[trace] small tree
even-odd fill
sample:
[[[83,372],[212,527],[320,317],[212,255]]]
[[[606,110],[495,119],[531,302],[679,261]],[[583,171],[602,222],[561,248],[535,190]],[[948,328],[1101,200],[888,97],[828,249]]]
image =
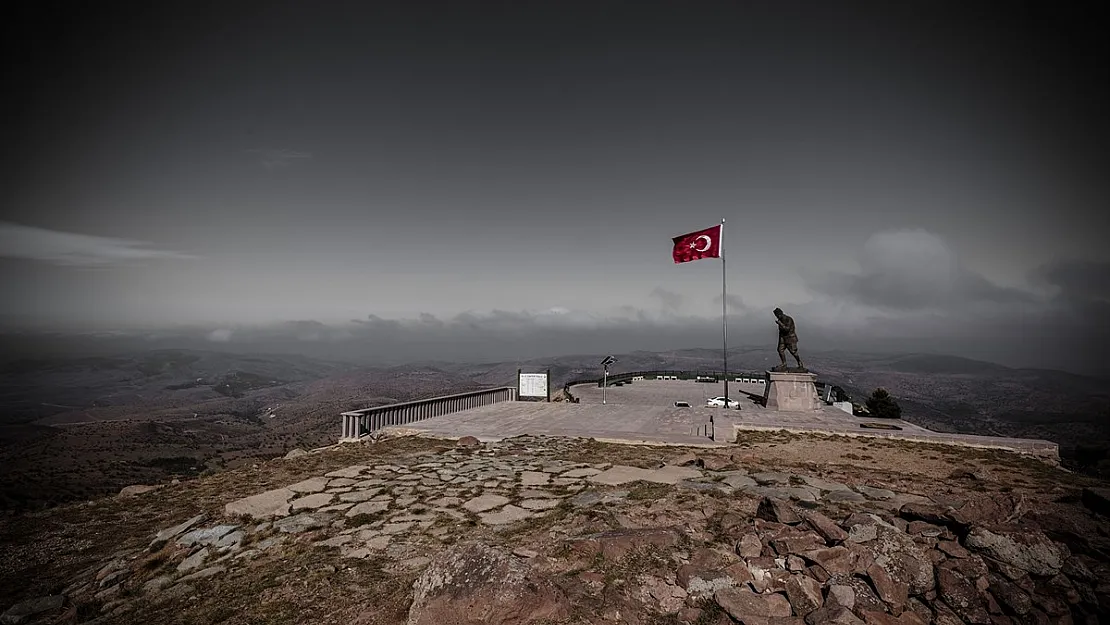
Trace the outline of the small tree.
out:
[[[898,419],[901,415],[901,408],[894,398],[883,388],[877,388],[866,401],[866,406],[871,416],[878,418],[885,418]]]

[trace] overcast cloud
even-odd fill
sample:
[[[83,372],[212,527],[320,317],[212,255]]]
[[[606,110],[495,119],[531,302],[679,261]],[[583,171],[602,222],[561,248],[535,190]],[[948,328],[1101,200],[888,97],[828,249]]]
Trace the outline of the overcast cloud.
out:
[[[10,130],[0,162],[6,196],[0,226],[0,329],[188,334],[198,344],[221,348],[324,349],[380,358],[501,358],[720,345],[721,275],[718,260],[673,264],[671,238],[725,221],[730,344],[774,345],[771,309],[781,307],[797,319],[802,348],[939,351],[1023,365],[1105,370],[1110,214],[1110,89],[1101,60],[1110,54],[1096,7],[1003,9],[971,3],[681,3],[648,1],[500,3],[271,3],[243,2],[103,6],[59,17],[49,5],[25,3],[5,18],[12,31],[39,33],[42,45],[29,50],[19,37],[8,38],[6,90],[21,97],[0,100]]]

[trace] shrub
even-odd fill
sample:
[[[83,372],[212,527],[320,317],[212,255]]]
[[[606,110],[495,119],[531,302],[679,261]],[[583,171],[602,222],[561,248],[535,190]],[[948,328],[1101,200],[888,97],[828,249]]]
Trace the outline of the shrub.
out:
[[[886,418],[897,419],[901,417],[901,408],[895,399],[883,388],[877,388],[867,400],[866,406],[871,416],[878,418]]]

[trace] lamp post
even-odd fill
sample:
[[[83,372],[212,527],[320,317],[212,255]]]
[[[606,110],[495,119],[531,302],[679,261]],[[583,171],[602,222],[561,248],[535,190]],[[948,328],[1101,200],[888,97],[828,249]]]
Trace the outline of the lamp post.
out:
[[[616,359],[609,354],[601,363],[603,367],[603,378],[602,395],[603,405],[607,404],[606,403],[605,393],[607,385],[607,378],[609,370],[609,365],[615,363]]]

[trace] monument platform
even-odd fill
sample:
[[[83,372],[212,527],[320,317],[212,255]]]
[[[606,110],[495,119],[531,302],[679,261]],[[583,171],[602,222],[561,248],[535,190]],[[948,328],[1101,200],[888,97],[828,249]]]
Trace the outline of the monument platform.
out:
[[[767,408],[761,405],[764,389],[760,384],[729,383],[730,397],[741,399],[742,409],[707,408],[705,404],[707,398],[724,395],[723,384],[686,381],[643,381],[605,389],[606,404],[602,405],[602,389],[594,385],[580,385],[570,390],[581,402],[576,404],[560,402],[546,403],[510,401],[462,411],[385,429],[448,438],[471,436],[490,442],[521,435],[584,437],[610,442],[703,446],[733,445],[744,431],[773,431],[891,438],[974,447],[1003,449],[1058,460],[1058,446],[1051,441],[938,433],[899,419],[874,419],[858,417],[822,403],[816,410],[792,412]],[[675,401],[689,402],[690,408],[674,408]],[[899,429],[876,429],[861,426],[870,424]]]
[[[817,375],[812,373],[803,373],[767,371],[764,395],[764,407],[769,410],[776,411],[801,412],[811,412],[820,410],[825,405],[819,398],[816,387]]]

